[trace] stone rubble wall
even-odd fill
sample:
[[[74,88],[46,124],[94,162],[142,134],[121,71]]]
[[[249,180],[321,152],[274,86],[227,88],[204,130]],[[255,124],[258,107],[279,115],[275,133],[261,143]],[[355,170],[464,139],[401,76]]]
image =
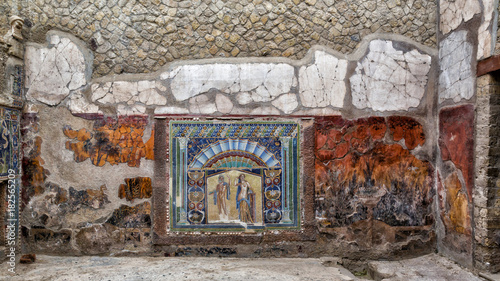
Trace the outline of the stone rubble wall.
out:
[[[216,1],[205,0],[189,1],[172,0],[168,1],[152,0],[143,1],[129,0],[87,0],[79,1],[38,0],[21,2],[20,15],[30,22],[29,37],[41,40],[47,30],[55,29],[69,32],[84,41],[95,53],[93,64],[95,78],[110,74],[155,72],[167,63],[176,60],[229,57],[244,57],[267,56],[300,59],[306,55],[311,46],[320,44],[345,54],[353,52],[367,35],[374,33],[389,33],[403,35],[429,47],[436,47],[436,1],[408,0],[369,0],[362,3],[346,0],[335,1],[328,0]],[[0,23],[5,22],[10,14],[8,5],[0,16]]]

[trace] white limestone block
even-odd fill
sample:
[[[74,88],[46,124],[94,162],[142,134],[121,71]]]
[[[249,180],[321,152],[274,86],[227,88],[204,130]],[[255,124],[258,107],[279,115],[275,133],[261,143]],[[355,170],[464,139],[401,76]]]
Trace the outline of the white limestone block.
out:
[[[189,102],[190,105],[189,110],[191,113],[198,114],[211,114],[216,112],[217,111],[217,107],[215,103],[209,101],[209,98],[205,95],[200,95],[190,99]]]
[[[482,21],[478,31],[478,45],[477,58],[478,60],[486,58],[492,55],[494,51],[495,45],[494,39],[495,35],[493,33],[494,27],[492,26],[492,22],[494,18],[495,12],[495,0],[481,0],[484,8],[482,15]]]
[[[177,101],[182,101],[207,92],[212,89],[229,94],[233,94],[241,92],[250,92],[255,101],[270,101],[284,93],[288,93],[293,85],[294,81],[294,70],[293,66],[281,63],[275,64],[252,63],[240,64],[231,64],[213,63],[215,64],[193,65],[186,65],[181,67],[177,74],[173,75],[162,74],[162,78],[171,77],[171,87],[172,93]]]

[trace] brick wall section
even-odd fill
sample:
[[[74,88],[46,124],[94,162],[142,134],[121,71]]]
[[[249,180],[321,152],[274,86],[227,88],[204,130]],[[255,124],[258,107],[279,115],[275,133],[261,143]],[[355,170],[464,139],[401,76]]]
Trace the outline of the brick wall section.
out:
[[[476,132],[476,186],[474,192],[475,241],[476,245],[475,250],[475,259],[476,267],[481,270],[486,270],[494,272],[500,271],[500,263],[498,263],[500,256],[498,249],[500,245],[500,140],[500,128],[498,125],[500,122],[500,78],[499,73],[482,75],[477,81],[478,91],[477,101]]]
[[[436,47],[435,31],[436,1],[419,0],[411,1],[365,1],[361,4],[351,0],[270,0],[244,0],[218,1],[206,0],[186,1],[172,0],[168,1],[152,0],[141,1],[129,0],[85,0],[81,1],[55,0],[22,1],[20,12],[22,17],[26,19],[30,39],[43,40],[45,32],[50,29],[68,31],[87,42],[95,53],[94,76],[98,77],[115,73],[143,73],[157,70],[166,63],[175,60],[220,57],[282,56],[301,59],[311,46],[317,44],[325,45],[343,53],[350,53],[357,47],[362,38],[371,33],[380,32],[400,34],[426,45]],[[0,32],[4,34],[5,22],[13,8],[0,4],[0,26]]]

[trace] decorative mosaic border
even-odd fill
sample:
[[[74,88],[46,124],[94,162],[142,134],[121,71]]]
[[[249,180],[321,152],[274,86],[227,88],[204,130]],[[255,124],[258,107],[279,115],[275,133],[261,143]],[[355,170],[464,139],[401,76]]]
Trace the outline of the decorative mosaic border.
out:
[[[170,192],[170,229],[176,231],[260,231],[272,229],[300,229],[299,175],[300,135],[299,123],[287,121],[220,122],[206,121],[170,121],[170,169],[172,177]],[[222,179],[230,179],[229,173],[235,180],[236,175],[252,178],[255,192],[248,199],[252,213],[248,221],[242,221],[241,212],[238,218],[228,219],[230,215],[226,213],[226,198],[218,197],[215,190],[209,191],[210,180],[215,185],[214,179],[218,175],[221,186],[225,186],[227,201],[238,199],[239,189],[234,198],[237,181],[233,184],[233,196],[228,188],[234,183],[230,181],[222,183]],[[209,213],[209,205],[217,204],[217,198],[224,201],[224,208],[219,210],[219,214]],[[213,193],[213,203],[211,198]]]
[[[20,137],[20,116],[21,114],[19,110],[2,107],[0,107],[0,155],[0,179],[8,178],[8,170],[13,169],[18,176],[19,173],[19,157],[20,149],[19,151]]]

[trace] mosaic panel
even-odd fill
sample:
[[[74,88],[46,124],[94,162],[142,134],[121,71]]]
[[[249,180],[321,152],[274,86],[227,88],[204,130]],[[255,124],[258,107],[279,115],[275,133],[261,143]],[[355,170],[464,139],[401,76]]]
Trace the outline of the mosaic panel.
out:
[[[19,202],[20,180],[19,172],[20,138],[20,111],[18,110],[2,107],[0,107],[0,179],[8,179],[8,188],[11,189],[14,185],[14,194],[8,194],[14,195],[14,199],[9,198],[8,203],[9,205],[13,199],[15,207],[12,209],[11,207],[2,211],[7,211],[7,221],[15,224],[15,241],[18,241],[19,225]]]
[[[24,81],[23,82],[24,73],[23,66],[19,65],[14,65],[13,66],[9,66],[6,70],[8,74],[8,85],[6,89],[11,92],[6,93],[8,97],[5,104],[16,108],[20,108],[24,105],[22,99],[24,95],[23,85]]]
[[[20,111],[18,110],[0,107],[0,178],[5,178],[9,175],[8,170],[13,168],[16,172],[17,176],[19,171],[19,159],[20,119]]]
[[[300,216],[298,199],[299,181],[298,157],[299,153],[299,124],[292,122],[237,122],[225,123],[201,121],[170,121],[170,158],[171,168],[170,176],[172,180],[170,191],[170,225],[172,230],[187,231],[259,231],[267,229],[291,229],[300,227]]]

